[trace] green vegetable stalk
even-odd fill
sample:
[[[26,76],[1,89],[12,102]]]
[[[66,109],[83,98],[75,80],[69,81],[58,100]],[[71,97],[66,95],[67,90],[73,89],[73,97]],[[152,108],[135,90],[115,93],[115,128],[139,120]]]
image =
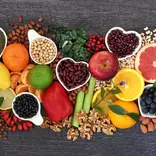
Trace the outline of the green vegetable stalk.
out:
[[[76,103],[74,112],[73,116],[72,125],[76,127],[79,127],[79,124],[76,118],[76,114],[81,111],[81,110],[83,106],[84,97],[85,93],[83,91],[79,91],[79,93],[77,95],[76,99]]]
[[[84,102],[83,109],[86,113],[89,113],[90,108],[91,104],[94,91],[95,84],[96,82],[95,78],[91,77],[89,83],[88,92],[85,96]]]

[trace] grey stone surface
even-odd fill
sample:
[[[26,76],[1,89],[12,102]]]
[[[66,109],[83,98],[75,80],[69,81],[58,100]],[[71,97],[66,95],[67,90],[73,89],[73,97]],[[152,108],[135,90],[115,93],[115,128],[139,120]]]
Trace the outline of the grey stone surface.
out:
[[[40,16],[44,16],[46,24],[54,24],[75,27],[84,26],[89,33],[97,33],[104,34],[110,28],[114,26],[121,26],[127,30],[132,29],[140,31],[146,26],[155,28],[156,14],[156,0],[0,0],[0,26],[4,28],[7,32],[9,30],[9,26],[7,24],[8,20],[15,19],[21,14],[26,20],[35,19]],[[25,132],[9,133],[9,141],[0,140],[0,156],[74,156],[148,156],[156,156],[156,132],[152,132],[144,136],[140,131],[139,124],[134,127],[127,130],[118,130],[114,136],[108,136],[101,134],[96,134],[91,141],[80,139],[74,142],[67,141],[66,136],[66,130],[61,133],[55,133],[51,131],[38,128],[34,128],[29,132]]]

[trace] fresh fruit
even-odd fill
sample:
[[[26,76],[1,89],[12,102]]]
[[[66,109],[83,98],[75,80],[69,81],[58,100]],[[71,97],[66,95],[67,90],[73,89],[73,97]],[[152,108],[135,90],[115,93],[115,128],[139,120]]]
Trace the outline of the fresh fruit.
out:
[[[132,118],[127,115],[119,115],[115,113],[110,110],[109,109],[109,113],[108,113],[112,123],[114,126],[120,129],[124,129],[129,128],[135,125],[136,123],[136,121],[132,119]],[[135,113],[139,114],[139,111],[137,106],[135,102],[126,102],[124,101],[118,100],[114,102],[114,104],[119,106],[123,108],[126,112],[131,113]]]
[[[118,72],[119,64],[117,57],[113,54],[109,52],[105,51],[100,52],[96,53],[95,53],[91,58],[89,62],[89,68],[92,75],[93,76],[97,79],[103,81],[109,80],[113,78],[116,74]]]
[[[9,88],[9,89],[4,90],[0,90],[0,97],[4,97],[4,101],[3,102],[1,106],[0,104],[0,109],[3,110],[11,109],[12,105],[12,102],[15,96],[15,94],[13,90]]]
[[[145,89],[141,97],[140,98],[140,103],[141,109],[144,114],[147,114],[148,113],[152,115],[156,113],[156,98],[155,93],[156,95],[156,89],[153,87],[149,88],[145,88]]]
[[[109,107],[108,108],[108,103],[104,101],[101,101],[98,106],[101,108],[102,108],[103,111],[105,115],[108,115]],[[97,97],[98,102],[99,101],[101,100],[101,89],[97,90],[94,94],[92,100],[92,104],[94,102]],[[105,100],[111,100],[113,102],[117,101],[117,97],[113,94],[109,93],[105,98]],[[107,89],[105,89],[105,96],[108,92]],[[107,88],[110,89],[112,88]]]
[[[2,58],[4,63],[7,67],[9,69],[12,71],[18,72],[23,70],[27,65],[29,61],[29,55],[27,49],[21,44],[14,43],[16,44],[11,44],[6,47],[3,54]]]
[[[38,89],[44,89],[48,87],[49,87],[53,80],[53,78],[54,76],[52,71],[50,67],[46,65],[36,65],[34,68],[33,67],[29,73],[28,78],[30,83],[33,88]]]
[[[16,95],[22,93],[22,92],[26,92],[28,89],[28,87],[22,84],[20,84],[16,87],[15,91]]]
[[[120,70],[117,74],[113,79],[114,84],[117,85],[118,85],[119,89],[123,92],[122,93],[116,94],[117,98],[124,101],[131,101],[135,100],[140,97],[143,92],[144,88],[144,80],[141,74],[135,70],[133,69],[125,68],[127,69],[124,69]]]
[[[135,66],[136,70],[140,71],[143,76],[145,81],[150,83],[154,83],[156,80],[156,53],[155,55],[156,47],[156,43],[151,43],[153,44],[149,44],[140,49],[140,50],[137,54],[135,62]]]
[[[4,64],[0,62],[0,89],[3,89],[4,90],[10,87],[11,84],[10,79],[10,75],[9,71]]]

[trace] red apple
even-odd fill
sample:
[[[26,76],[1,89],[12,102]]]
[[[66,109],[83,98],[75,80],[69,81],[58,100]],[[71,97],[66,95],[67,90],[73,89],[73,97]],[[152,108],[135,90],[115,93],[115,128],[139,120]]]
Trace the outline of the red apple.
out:
[[[92,75],[94,77],[99,80],[104,81],[112,79],[117,73],[118,72],[119,64],[118,59],[115,54],[105,51],[101,51],[103,52],[98,52],[94,54],[91,58],[89,62],[89,66],[90,72]]]

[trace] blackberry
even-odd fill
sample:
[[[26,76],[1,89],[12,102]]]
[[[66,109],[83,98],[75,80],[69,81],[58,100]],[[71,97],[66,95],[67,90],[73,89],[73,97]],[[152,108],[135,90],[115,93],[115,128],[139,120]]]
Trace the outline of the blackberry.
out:
[[[152,97],[154,96],[150,93],[149,92],[148,97]]]
[[[153,97],[152,101],[155,103],[156,103],[156,97]]]
[[[145,114],[149,113],[148,112],[148,110],[145,106],[145,108],[142,108],[142,112]]]
[[[141,101],[141,106],[144,106],[142,107],[146,106],[146,102],[145,101]]]
[[[155,109],[156,109],[156,104],[155,103],[151,103],[150,108]]]
[[[155,90],[152,86],[149,90],[152,94]]]
[[[156,111],[156,110],[151,108],[149,111],[150,114],[154,114]]]
[[[152,102],[152,100],[149,96],[148,99],[147,97],[145,101],[146,103],[147,104],[151,104]]]
[[[143,94],[148,94],[149,93],[149,89],[145,89]]]

